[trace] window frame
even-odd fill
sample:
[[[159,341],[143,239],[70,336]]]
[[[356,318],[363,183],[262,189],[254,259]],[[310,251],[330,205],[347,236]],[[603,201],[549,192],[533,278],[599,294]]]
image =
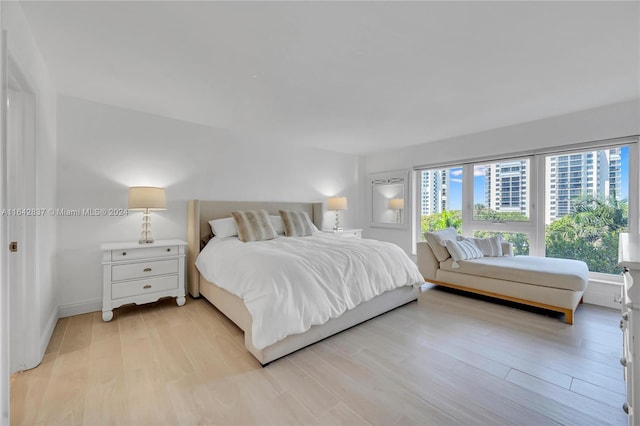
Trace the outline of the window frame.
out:
[[[640,160],[639,136],[633,136],[560,146],[525,152],[478,158],[473,158],[460,161],[415,166],[412,181],[417,182],[414,186],[415,200],[422,200],[422,190],[420,182],[421,172],[425,170],[462,167],[463,171],[462,200],[462,236],[472,236],[475,230],[494,232],[515,232],[528,234],[529,239],[529,255],[545,257],[545,217],[547,194],[552,188],[545,188],[546,166],[546,157],[551,156],[568,155],[567,167],[571,160],[570,155],[580,152],[602,150],[625,146],[629,147],[628,186],[629,233],[638,233],[640,229]],[[527,188],[529,211],[529,221],[516,221],[494,222],[473,219],[474,205],[474,169],[476,165],[530,159],[530,170]],[[420,203],[414,203],[414,254],[417,242],[422,240]],[[590,277],[601,280],[606,279],[618,282],[615,275],[590,271]],[[555,173],[559,173],[560,166],[556,165]],[[553,205],[557,208],[558,204]]]

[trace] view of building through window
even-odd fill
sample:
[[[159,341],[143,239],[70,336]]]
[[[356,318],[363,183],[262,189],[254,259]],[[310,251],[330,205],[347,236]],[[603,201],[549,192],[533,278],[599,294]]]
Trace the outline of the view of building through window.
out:
[[[532,167],[532,157],[421,171],[421,233],[453,226],[461,233],[464,225],[465,232],[480,238],[500,234],[504,239],[513,243],[515,254],[529,255],[531,246],[540,247],[536,252],[551,257],[579,259],[585,261],[592,272],[619,273],[616,263],[619,233],[628,231],[629,159],[629,146],[555,154],[542,157],[545,166],[539,172]],[[463,205],[472,205],[463,202],[463,176],[464,172],[473,173],[473,187],[467,196],[473,199],[472,221],[463,224]],[[538,189],[544,197],[544,211],[532,218],[530,208],[538,195],[531,190],[536,173],[545,173],[545,186]],[[545,228],[545,241],[536,241],[536,223]]]
[[[545,178],[545,255],[549,257],[578,259],[586,262],[592,272],[618,273],[622,272],[617,266],[618,244],[618,234],[628,230],[628,188],[629,148],[625,146],[593,151],[574,152],[563,155],[550,156],[546,157]]]
[[[460,232],[462,223],[461,209],[462,203],[462,176],[463,170],[461,166],[454,168],[423,170],[421,173],[422,193],[420,209],[421,209],[421,220],[422,238],[424,241],[424,232],[443,229],[453,226]]]
[[[529,221],[529,191],[530,159],[517,160],[478,165],[474,165],[474,220],[503,221]]]

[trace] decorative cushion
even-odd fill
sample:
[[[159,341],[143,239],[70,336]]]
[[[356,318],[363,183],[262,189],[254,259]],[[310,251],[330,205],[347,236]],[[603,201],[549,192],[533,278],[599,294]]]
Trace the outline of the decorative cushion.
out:
[[[503,256],[502,241],[502,237],[499,235],[494,237],[484,238],[470,238],[462,237],[457,240],[465,240],[474,242],[475,244],[481,251],[485,257],[498,257]]]
[[[302,211],[292,211],[278,210],[283,223],[285,235],[288,237],[300,237],[313,235],[314,226],[306,212]]]
[[[231,212],[238,231],[238,236],[241,241],[245,242],[269,240],[277,237],[277,234],[271,223],[268,213],[264,210],[259,210],[255,211],[239,211]]]
[[[431,248],[436,258],[439,262],[443,262],[451,256],[444,244],[444,241],[449,240],[455,241],[458,236],[457,232],[454,227],[450,227],[440,231],[430,232],[426,232],[424,235],[427,242]]]
[[[452,259],[453,259],[452,268],[459,268],[458,261],[463,260],[467,260],[471,259],[482,258],[483,254],[473,241],[467,240],[456,241],[454,240],[446,240],[445,245],[451,255]]]
[[[235,221],[233,217],[229,217],[227,218],[217,219],[209,221],[210,226],[213,234],[217,237],[222,238],[239,235],[238,233]]]

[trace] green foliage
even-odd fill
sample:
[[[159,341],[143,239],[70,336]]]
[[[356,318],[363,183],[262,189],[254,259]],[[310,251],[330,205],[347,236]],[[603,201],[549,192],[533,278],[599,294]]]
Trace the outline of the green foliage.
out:
[[[495,221],[503,221],[507,222],[512,221],[527,221],[529,220],[528,216],[522,213],[518,212],[497,212],[493,210],[486,208],[486,206],[482,204],[476,204],[474,207],[474,220]]]
[[[421,218],[421,225],[422,235],[426,232],[430,232],[445,229],[449,227],[454,227],[460,234],[462,223],[462,212],[459,210],[446,210],[441,213],[436,213],[429,215],[423,215]]]
[[[605,201],[592,198],[584,198],[576,203],[572,213],[556,220],[547,226],[545,240],[547,257],[577,259],[585,261],[588,265],[590,271],[615,274],[619,274],[622,270],[617,267],[618,237],[619,233],[627,231],[628,221],[628,201],[618,201],[613,198]]]

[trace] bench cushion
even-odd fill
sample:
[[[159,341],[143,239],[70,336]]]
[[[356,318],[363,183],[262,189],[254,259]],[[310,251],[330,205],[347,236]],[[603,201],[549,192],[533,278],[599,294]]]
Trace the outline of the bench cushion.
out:
[[[531,256],[506,256],[502,257],[486,257],[475,259],[458,261],[459,268],[452,268],[452,258],[440,263],[441,269],[453,272],[524,283],[548,287],[577,291],[583,291],[587,288],[589,271],[586,263],[576,260],[551,258]]]

